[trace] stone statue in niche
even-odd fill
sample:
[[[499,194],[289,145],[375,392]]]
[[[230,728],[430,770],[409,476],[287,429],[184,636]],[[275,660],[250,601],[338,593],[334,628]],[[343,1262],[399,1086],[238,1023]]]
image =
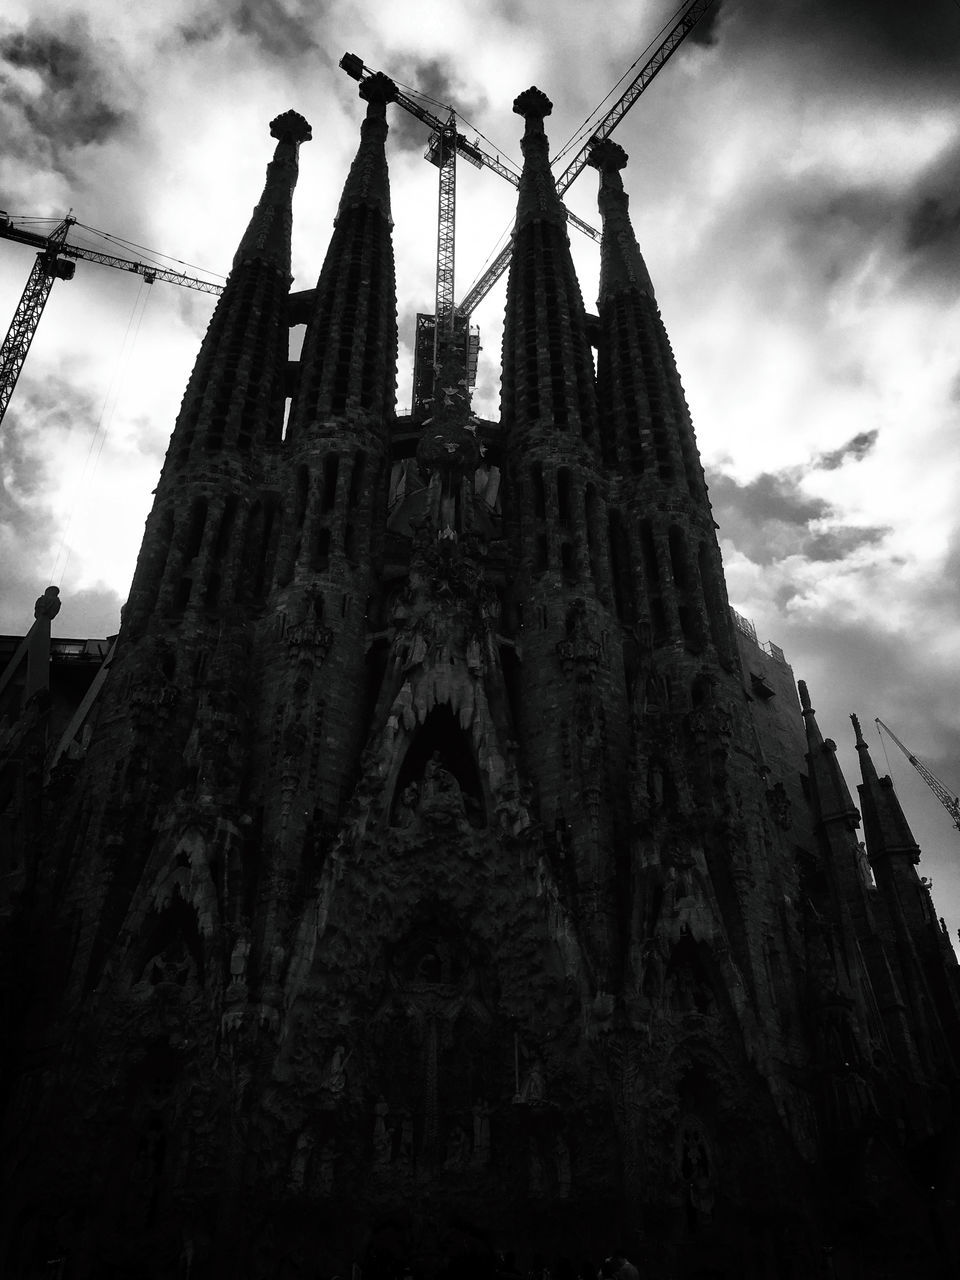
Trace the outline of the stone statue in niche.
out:
[[[459,782],[453,773],[442,764],[439,753],[434,753],[425,768],[420,794],[420,812],[432,822],[443,826],[456,824],[460,820],[466,818],[466,806]]]
[[[792,808],[790,800],[782,783],[778,781],[767,792],[767,801],[772,814],[773,820],[777,826],[784,830],[788,830],[792,820]]]
[[[324,1075],[322,1086],[324,1092],[333,1104],[339,1101],[345,1091],[347,1083],[346,1067],[350,1057],[343,1044],[337,1044],[334,1050]]]
[[[298,1136],[291,1165],[290,1188],[295,1191],[303,1190],[305,1183],[307,1166],[313,1144],[313,1138],[304,1130]]]
[[[475,1164],[482,1165],[488,1163],[490,1151],[490,1121],[491,1109],[486,1099],[481,1097],[474,1102],[472,1110],[473,1120],[473,1148],[472,1159]]]
[[[392,1144],[391,1133],[387,1126],[387,1119],[389,1115],[389,1105],[381,1094],[374,1107],[374,1129],[373,1138],[374,1164],[380,1166],[386,1165],[390,1161]]]
[[[406,785],[401,791],[395,812],[394,825],[400,828],[408,828],[415,825],[420,798],[419,790],[416,784],[411,782]]]
[[[710,1223],[715,1200],[713,1165],[708,1139],[701,1123],[693,1117],[688,1117],[681,1124],[678,1136],[679,1171],[686,1188],[688,1213],[694,1223]]]
[[[560,1199],[568,1199],[571,1191],[571,1165],[569,1148],[562,1134],[558,1132],[555,1144],[555,1151],[557,1178],[557,1194]]]
[[[544,1106],[546,1101],[544,1069],[542,1061],[538,1056],[533,1058],[514,1101],[518,1103],[533,1106]]]
[[[245,984],[247,963],[251,945],[249,939],[241,935],[234,945],[230,959],[230,986]]]

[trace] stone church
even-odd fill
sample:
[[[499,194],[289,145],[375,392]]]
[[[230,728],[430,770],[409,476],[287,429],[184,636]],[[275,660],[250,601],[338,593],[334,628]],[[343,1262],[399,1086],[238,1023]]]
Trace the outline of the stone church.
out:
[[[878,777],[855,724],[863,777],[855,804],[805,689],[730,609],[707,489],[674,356],[629,218],[622,149],[607,141],[593,150],[603,228],[598,316],[586,314],[548,161],[546,96],[532,88],[517,97],[524,157],[507,294],[500,422],[475,417],[458,344],[441,345],[435,394],[423,413],[396,414],[397,316],[386,149],[392,82],[376,75],[361,84],[367,112],[316,289],[290,295],[291,201],[308,122],[291,111],[271,123],[276,152],[182,400],[116,643],[49,641],[57,591],[48,590],[0,689],[3,1039],[0,1270],[9,1280],[416,1279],[465,1275],[594,1280],[606,1255],[627,1256],[645,1280],[895,1280],[958,1274],[960,995],[957,960],[917,867],[919,853],[888,779]],[[300,361],[289,363],[290,325],[306,323]]]

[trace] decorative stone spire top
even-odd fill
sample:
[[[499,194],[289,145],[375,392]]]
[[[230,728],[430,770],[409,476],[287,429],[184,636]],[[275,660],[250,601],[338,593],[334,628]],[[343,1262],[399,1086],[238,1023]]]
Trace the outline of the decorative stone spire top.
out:
[[[513,111],[525,119],[525,132],[521,144],[524,161],[519,187],[518,209],[514,235],[530,221],[548,221],[566,228],[566,212],[557,191],[549,163],[548,141],[543,124],[545,117],[552,112],[552,104],[545,94],[534,86],[519,95],[514,101]]]
[[[274,118],[270,123],[270,135],[282,142],[295,145],[312,140],[312,128],[306,119],[300,114],[291,109]]]
[[[812,707],[808,687],[805,681],[801,679],[798,682],[798,690],[802,711],[803,717],[815,717],[815,712]]]
[[[386,106],[398,93],[390,78],[377,72],[361,82],[358,93],[368,106],[361,127],[359,145],[343,189],[332,236],[316,288],[301,353],[299,383],[290,411],[287,439],[293,445],[307,430],[336,434],[345,420],[371,428],[382,446],[395,406],[397,344],[396,298],[388,167],[384,148],[387,134]]]
[[[234,269],[243,263],[258,261],[269,263],[288,278],[290,273],[290,241],[292,222],[292,193],[298,177],[298,144],[312,139],[312,128],[303,116],[291,110],[276,117],[270,124],[270,135],[278,140],[274,155],[267,167],[265,186],[233,261]]]
[[[368,103],[367,119],[373,116],[380,116],[385,117],[385,110],[386,104],[396,100],[397,90],[395,83],[385,74],[377,72],[360,83],[359,90],[359,96]]]
[[[593,146],[587,162],[601,173],[598,203],[603,222],[600,294],[600,300],[632,288],[654,299],[653,285],[635,237],[629,216],[629,198],[625,192],[621,175],[629,157],[623,148],[608,138]]]
[[[553,105],[545,93],[533,86],[516,96],[513,105],[513,111],[525,119],[527,133],[543,133],[543,120],[551,114]]]
[[[345,184],[335,222],[339,221],[347,210],[362,207],[378,209],[392,223],[390,205],[389,185],[384,146],[387,134],[386,105],[397,98],[397,90],[393,80],[381,73],[375,73],[360,83],[359,95],[367,104],[366,116],[361,126],[361,142]]]
[[[595,376],[583,303],[570,252],[566,213],[550,169],[547,138],[543,130],[543,119],[553,108],[547,96],[533,86],[514,99],[514,111],[525,118],[525,133],[521,144],[524,158],[520,182],[505,314],[501,416],[507,435],[519,424],[523,433],[574,431],[587,441],[595,437],[597,416]],[[532,334],[538,335],[535,346],[530,345]]]

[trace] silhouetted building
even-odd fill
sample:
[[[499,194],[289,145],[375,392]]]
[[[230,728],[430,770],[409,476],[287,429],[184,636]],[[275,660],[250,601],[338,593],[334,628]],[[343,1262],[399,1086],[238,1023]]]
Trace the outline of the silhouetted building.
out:
[[[957,962],[916,867],[918,852],[887,779],[877,779],[861,738],[866,850],[858,842],[859,815],[804,690],[802,718],[789,666],[730,613],[706,485],[675,361],[628,217],[623,150],[608,142],[594,150],[604,228],[598,318],[586,316],[547,159],[546,97],[531,88],[514,105],[525,121],[524,158],[506,306],[501,423],[472,417],[462,368],[445,356],[429,418],[395,416],[396,304],[385,142],[392,83],[378,75],[361,85],[368,111],[317,287],[289,305],[291,198],[307,123],[292,111],[273,122],[276,155],[185,391],[110,666],[76,684],[55,724],[45,674],[51,598],[38,602],[33,679],[3,728],[5,1106],[0,1244],[8,1277],[277,1277],[434,1275],[549,1270],[564,1276],[621,1248],[646,1277],[912,1277],[956,1272],[956,1103],[960,1055]],[[288,323],[307,317],[299,366],[288,365]]]

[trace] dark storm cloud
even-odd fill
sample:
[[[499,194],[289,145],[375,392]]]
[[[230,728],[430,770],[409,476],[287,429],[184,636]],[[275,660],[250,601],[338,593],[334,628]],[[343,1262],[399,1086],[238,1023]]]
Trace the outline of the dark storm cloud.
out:
[[[710,476],[710,497],[722,537],[755,564],[770,565],[795,555],[816,562],[834,562],[842,560],[861,547],[878,543],[888,530],[876,527],[843,526],[828,530],[814,529],[814,525],[837,514],[827,501],[804,493],[801,483],[803,472],[796,468],[776,473],[763,473],[748,483],[741,484],[729,475],[719,473]],[[857,447],[851,442],[838,452],[847,455]]]
[[[460,130],[470,137],[470,120],[482,118],[487,108],[487,98],[465,96],[465,91],[451,63],[439,58],[424,59],[409,55],[398,59],[392,67],[375,69],[384,71],[404,90],[428,112],[443,121],[448,117],[445,108],[451,107],[456,111]],[[423,152],[430,137],[429,127],[402,108],[394,108],[390,114],[391,143],[400,149]],[[421,102],[420,95],[428,100]]]
[[[70,148],[107,140],[124,128],[129,116],[109,69],[115,51],[93,40],[86,19],[74,15],[60,22],[55,32],[34,21],[23,31],[13,33],[0,40],[0,59],[9,69],[33,71],[40,81],[39,93],[18,85],[14,76],[4,74],[1,92],[4,111],[22,119],[28,130],[7,129],[8,141],[20,134],[23,139],[21,150],[29,142],[35,146],[37,136],[51,140],[60,154]]]
[[[908,264],[913,272],[928,280],[955,286],[960,275],[960,144],[937,157],[921,176],[910,196],[903,220],[903,243],[908,255]]]
[[[308,56],[319,61],[318,69],[328,70],[333,64],[332,51],[325,50],[318,41],[318,34],[325,17],[325,6],[305,0],[239,0],[224,6],[220,5],[196,12],[189,21],[176,29],[177,37],[189,46],[213,41],[227,31],[234,31],[257,46],[258,50],[270,58],[288,60]]]
[[[769,46],[816,49],[823,60],[833,62],[839,55],[843,60],[851,89],[861,74],[873,78],[894,67],[909,70],[927,80],[947,77],[960,69],[960,10],[952,0],[929,0],[921,12],[897,0],[756,0],[724,0],[718,24],[722,34],[726,27],[739,50]],[[893,85],[890,92],[908,94],[913,85]]]
[[[816,461],[817,468],[823,470],[835,470],[842,466],[847,460],[860,461],[872,451],[877,441],[879,433],[877,430],[859,433],[837,449],[820,455]]]
[[[720,15],[724,5],[719,1],[711,6],[691,31],[687,38],[690,43],[708,46],[715,44],[718,38],[718,29]]]
[[[882,527],[860,527],[848,526],[824,532],[812,533],[802,542],[802,553],[806,559],[816,562],[834,562],[843,560],[861,547],[878,544],[890,530]]]
[[[235,26],[240,34],[255,41],[263,52],[278,58],[315,57],[319,51],[325,64],[330,62],[329,57],[323,54],[317,40],[318,21],[322,20],[321,6],[310,3],[292,3],[281,0],[244,0],[235,11]]]

